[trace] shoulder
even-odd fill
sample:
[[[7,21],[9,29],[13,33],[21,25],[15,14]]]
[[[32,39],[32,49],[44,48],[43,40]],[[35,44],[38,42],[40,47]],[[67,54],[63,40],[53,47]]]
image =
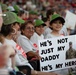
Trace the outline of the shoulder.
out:
[[[49,33],[53,31],[49,28],[47,28],[44,30],[44,33],[50,34]]]
[[[37,33],[34,33],[32,37],[30,38],[34,38],[33,39],[37,37],[38,36]]]
[[[44,35],[42,33],[41,38],[44,39]]]
[[[50,32],[49,34],[47,34],[45,38],[47,39],[48,38],[52,38],[52,36]]]
[[[6,45],[6,49],[8,57],[9,56],[15,56],[15,52],[14,48],[10,45]]]
[[[69,52],[69,48],[66,52],[66,53]]]
[[[40,39],[40,36],[36,33],[34,33],[30,40],[33,41],[37,41],[39,37]]]
[[[74,49],[73,50],[75,53],[76,51],[75,49]]]
[[[25,36],[23,35],[20,35],[17,40],[18,41],[22,40],[26,40],[29,39]]]

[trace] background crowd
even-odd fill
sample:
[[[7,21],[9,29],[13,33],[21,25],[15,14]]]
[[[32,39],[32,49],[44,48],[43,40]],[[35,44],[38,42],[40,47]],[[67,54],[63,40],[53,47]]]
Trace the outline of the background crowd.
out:
[[[7,69],[9,72],[9,74],[12,75],[74,75],[72,74],[76,73],[76,68],[74,67],[69,69],[65,69],[52,72],[41,72],[40,69],[40,62],[41,56],[39,55],[38,40],[44,39],[57,37],[61,36],[74,35],[76,34],[76,27],[72,30],[71,28],[67,28],[65,24],[65,18],[66,14],[65,11],[67,10],[73,13],[74,14],[76,14],[76,0],[0,0],[1,11],[0,12],[0,68],[3,73],[3,69],[5,69],[7,70],[4,70],[7,74],[8,75]]]

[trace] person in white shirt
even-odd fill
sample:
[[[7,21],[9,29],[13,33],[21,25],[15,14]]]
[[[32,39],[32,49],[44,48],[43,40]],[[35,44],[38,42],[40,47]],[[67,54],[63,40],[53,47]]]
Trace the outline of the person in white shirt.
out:
[[[64,18],[62,18],[59,14],[55,14],[53,15],[52,16],[50,22],[50,26],[52,30],[53,31],[49,33],[46,37],[47,38],[54,38],[62,36],[65,36],[61,34],[60,31],[63,26],[65,22]],[[53,72],[63,75],[67,75],[68,73],[68,69],[64,69],[55,71]]]
[[[19,19],[15,17],[18,17],[12,13],[14,12],[8,12],[4,13],[7,15],[4,17],[3,18],[3,22],[4,20],[1,30],[1,34],[3,35],[4,39],[4,41],[2,41],[4,45],[5,44],[12,46],[13,49],[15,54],[17,54],[10,57],[8,57],[8,59],[6,67],[9,71],[13,71],[14,68],[15,70],[15,66],[21,66],[25,65],[26,68],[26,65],[30,66],[31,69],[33,69],[31,65],[29,64],[27,59],[26,56],[26,55],[22,48],[12,40],[14,38],[12,37],[16,35],[13,34],[17,34],[15,32],[15,30],[19,31],[17,29],[13,30],[15,29],[12,27],[20,25],[18,24],[20,23],[16,20]],[[10,50],[8,49],[7,49],[8,53],[8,54],[12,52],[11,48]],[[16,59],[16,63],[15,65],[15,61]],[[9,19],[10,19],[10,20],[9,21]],[[19,56],[20,56],[20,57],[19,58]],[[13,58],[12,59],[12,57],[13,57]]]
[[[56,9],[53,8],[48,10],[47,11],[46,13],[47,19],[48,20],[50,21],[51,17],[53,14],[57,14],[58,13]],[[65,25],[63,25],[63,26],[59,32],[61,34],[67,36],[68,34],[68,33],[67,29]],[[48,28],[45,29],[44,37],[46,38],[47,34],[51,33],[52,31],[51,27],[50,29]],[[51,26],[48,24],[46,24],[50,26],[49,27]],[[49,21],[49,23],[50,23],[50,22]]]
[[[34,24],[30,21],[25,22],[27,23],[22,24],[20,30],[21,28],[21,34],[23,34],[19,36],[17,40],[18,43],[23,49],[27,54],[28,56],[26,57],[30,56],[28,57],[33,58],[32,60],[35,58],[39,60],[40,58],[39,54],[37,53],[31,41],[30,40],[30,39],[34,32]],[[31,73],[31,75],[54,75],[50,72],[51,73],[47,72],[43,72],[32,70]],[[35,66],[36,66],[36,65],[35,64]]]
[[[49,33],[46,37],[47,38],[57,37],[60,36],[64,36],[64,35],[60,33],[60,31],[62,28],[64,24],[65,20],[58,14],[53,14],[55,15],[52,15],[50,23],[50,27],[52,30],[53,31]]]
[[[53,31],[51,29],[50,27],[50,23],[49,25],[50,21],[47,17],[42,17],[42,19],[46,25],[44,28],[44,34],[43,32],[44,38],[45,38],[47,34],[48,34]]]
[[[13,39],[13,36],[15,34],[15,32],[12,25],[11,25],[18,24],[17,20],[16,20],[15,15],[14,16],[12,12],[6,12],[6,14],[7,16],[2,19],[4,19],[4,25],[2,26],[2,28],[1,28],[1,33],[5,37],[4,44],[8,44],[8,45],[11,45],[14,50],[16,54],[15,56],[16,65],[15,66],[18,66],[19,70],[22,71],[24,74],[26,74],[26,75],[58,75],[54,73],[50,73],[48,72],[48,73],[47,72],[40,72],[40,71],[36,71],[36,70],[34,70],[31,65],[28,62],[27,58],[26,58],[26,54],[22,48],[24,49],[12,40]],[[13,62],[13,61],[11,61],[11,59],[9,58],[7,66],[8,68],[12,68],[12,66],[13,64],[11,62]],[[26,65],[30,67],[26,67]],[[9,19],[11,19],[10,21]],[[6,19],[6,18],[8,18]],[[13,18],[14,17],[14,18]],[[12,19],[11,19],[12,18]],[[8,50],[8,49],[7,49]],[[11,50],[11,49],[10,49]],[[10,52],[11,52],[11,51]]]
[[[17,41],[20,46],[22,46],[22,47],[26,53],[28,55],[26,56],[30,58],[30,59],[34,57],[35,58],[39,60],[40,58],[40,57],[36,51],[35,47],[34,47],[32,42],[30,41],[32,34],[33,36],[34,30],[34,26],[32,22],[30,21],[27,22],[21,25],[21,34],[23,34],[18,37]],[[26,44],[25,45],[25,43],[26,43]]]
[[[32,34],[33,36],[34,30],[34,24],[30,21],[27,22],[21,25],[21,34],[23,34],[19,36],[17,40],[17,42],[23,49],[26,53],[27,54],[27,58],[29,61],[29,62],[33,60],[32,64],[33,63],[35,62],[37,65],[37,63],[40,59],[41,58],[38,53],[37,50],[37,49],[33,44],[30,39],[31,39]],[[33,64],[34,69],[39,70],[39,66],[38,68],[36,64],[35,67]],[[26,44],[25,45],[25,43],[26,43]],[[37,67],[37,68],[36,69],[36,67]]]
[[[40,40],[44,39],[44,34],[43,36],[44,30],[44,26],[46,26],[46,24],[44,24],[44,22],[42,20],[38,19],[35,21],[35,31],[33,35],[30,40],[32,41],[33,45],[37,45],[38,47],[38,40]]]

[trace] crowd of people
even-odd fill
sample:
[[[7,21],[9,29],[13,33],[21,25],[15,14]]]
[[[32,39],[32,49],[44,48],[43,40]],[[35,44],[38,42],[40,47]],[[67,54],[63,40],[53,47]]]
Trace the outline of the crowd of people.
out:
[[[39,54],[38,40],[46,39],[51,38],[62,36],[72,35],[76,34],[76,28],[73,30],[69,29],[68,30],[64,24],[65,22],[65,10],[67,10],[75,14],[76,14],[76,1],[74,0],[72,3],[72,0],[41,0],[39,1],[39,5],[36,6],[35,4],[33,7],[32,2],[32,0],[1,0],[0,7],[1,7],[0,16],[0,68],[2,72],[4,70],[8,70],[8,74],[7,71],[6,71],[7,75],[8,75],[9,72],[9,75],[72,75],[73,73],[72,69],[64,69],[51,72],[41,72],[40,69],[40,62],[41,56]],[[73,70],[75,70],[74,68]]]

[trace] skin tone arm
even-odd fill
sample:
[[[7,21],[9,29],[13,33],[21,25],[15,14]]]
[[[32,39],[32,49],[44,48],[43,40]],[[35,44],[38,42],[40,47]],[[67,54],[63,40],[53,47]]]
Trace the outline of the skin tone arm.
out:
[[[61,74],[57,74],[53,72],[44,72],[33,70],[31,70],[31,75],[59,75]],[[21,72],[25,74],[27,73],[27,70],[25,69],[24,68]]]
[[[8,44],[7,49],[8,54],[12,61],[12,67],[14,70],[15,66],[15,54],[16,54],[14,49],[10,46]]]
[[[27,56],[32,57],[30,58],[34,57],[39,60],[41,59],[41,58],[38,53],[31,51],[30,50],[27,54]]]
[[[3,45],[1,46],[0,47],[0,68],[5,67],[9,58],[13,59],[12,60],[12,68],[16,67],[15,66],[15,61],[13,61],[15,56],[15,52],[13,48],[11,46],[7,45]]]

